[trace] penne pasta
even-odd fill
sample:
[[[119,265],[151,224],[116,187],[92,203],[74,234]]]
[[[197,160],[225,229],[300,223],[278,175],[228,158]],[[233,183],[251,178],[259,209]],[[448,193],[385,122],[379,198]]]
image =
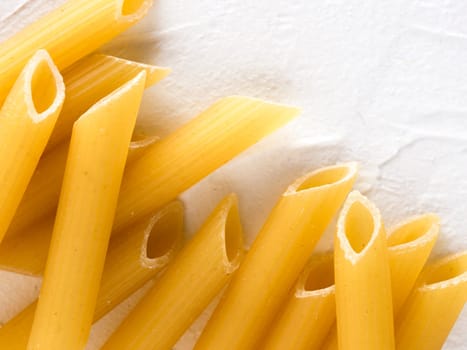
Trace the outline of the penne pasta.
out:
[[[2,84],[0,84],[0,104],[2,103],[20,72],[22,68],[35,52],[40,49],[46,49],[49,53],[60,70],[64,69],[104,44],[134,24],[144,16],[151,5],[152,0],[72,0],[25,28],[4,42],[0,46],[0,76],[2,76]]]
[[[445,257],[429,265],[422,271],[414,289],[401,310],[396,320],[396,349],[419,349],[430,350],[441,349],[452,327],[467,301],[467,251]]]
[[[73,124],[78,118],[82,114],[94,104],[101,99],[134,77],[142,71],[146,71],[146,87],[152,86],[164,78],[169,74],[170,69],[155,66],[115,57],[101,54],[91,54],[77,62],[67,69],[63,71],[63,76],[67,91],[67,95],[64,104],[63,108],[47,146],[47,150],[51,150],[55,146],[68,140],[71,134]]]
[[[396,315],[412,289],[418,276],[429,256],[438,236],[439,230],[439,218],[433,214],[426,214],[411,218],[401,223],[391,230],[387,240],[389,261],[391,276],[391,285],[394,315]],[[338,349],[338,345],[336,325],[334,325],[327,338],[322,350]]]
[[[439,218],[435,215],[431,214],[427,214],[408,219],[400,224],[392,230],[387,239],[391,277],[392,294],[394,313],[396,315],[407,298],[410,293],[432,250],[437,239],[439,231]]]
[[[65,166],[68,147],[66,142],[70,135],[73,123],[83,113],[99,100],[103,98],[132,78],[141,71],[145,71],[147,75],[146,88],[153,85],[168,74],[168,69],[143,64],[110,56],[98,54],[93,54],[82,59],[65,71],[63,76],[67,91],[63,107],[46,148],[47,152],[41,159],[19,206],[7,232],[7,236],[23,234],[26,229],[30,229],[32,224],[44,219],[56,209]],[[130,147],[128,157],[131,158],[133,153],[144,153],[143,148],[156,141],[146,137],[146,141],[133,142]]]
[[[79,117],[80,113],[88,109],[98,100],[111,92],[133,77],[139,72],[146,71],[149,79],[146,83],[147,87],[161,79],[166,72],[155,67],[104,55],[91,55],[74,65],[64,73],[64,79],[67,84],[67,97],[48,146],[54,145],[68,136],[71,132],[72,123]],[[63,143],[60,147],[56,147],[50,151],[41,159],[14,217],[6,236],[22,234],[25,229],[49,215],[55,210],[58,200],[65,164],[68,146]],[[156,141],[152,136],[143,140],[135,141],[130,146],[128,157],[135,159],[144,153],[145,148]]]
[[[322,344],[335,321],[335,297],[334,274],[334,262],[332,253],[313,255],[300,276],[292,293],[282,308],[268,334],[264,344],[260,349],[269,350],[279,350],[290,349],[299,350],[320,349]]]
[[[0,184],[1,188],[0,195],[0,242],[2,241],[31,178],[52,131],[63,104],[65,93],[62,77],[46,51],[40,49],[31,59],[24,68],[14,85],[0,111]]]
[[[54,217],[51,216],[40,222],[35,224],[28,230],[28,234],[6,237],[0,246],[0,269],[26,275],[38,276],[43,274],[45,266],[54,224]]]
[[[315,245],[353,185],[357,172],[356,163],[350,163],[320,169],[304,176],[293,183],[281,197],[258,235],[238,272],[234,277],[195,346],[195,350],[214,349],[257,349],[258,344],[266,335],[267,330],[307,261]]]
[[[114,229],[119,230],[127,226],[173,199],[200,180],[247,148],[289,121],[298,114],[298,110],[291,107],[264,102],[260,100],[235,96],[222,99],[191,121],[160,141],[153,147],[126,172],[123,181],[114,225]]]
[[[148,220],[146,220],[130,229],[126,233],[113,236],[109,246],[109,252],[106,259],[113,263],[106,263],[102,275],[107,277],[101,281],[97,303],[100,307],[96,309],[95,320],[99,319],[127,297],[141,287],[158,271],[167,266],[182,246],[183,238],[183,206],[181,202],[175,201],[165,206]]]
[[[132,131],[134,127],[144,87],[146,72],[141,72],[133,79],[93,106],[74,124],[63,184],[41,290],[28,344],[28,349],[82,349],[86,343],[91,325],[108,243],[110,236],[120,186]]]
[[[175,256],[181,246],[183,235],[183,207],[180,202],[172,202],[150,218],[144,220],[133,228],[113,238],[110,242],[103,272],[101,284],[94,313],[94,323],[118,304],[137,290],[146,282],[162,271]],[[19,314],[0,328],[0,349],[21,350],[26,349],[29,335],[33,321],[36,301],[26,308]]]
[[[9,231],[7,236],[0,246],[0,269],[28,275],[41,275],[44,270],[53,229],[53,214],[55,210],[63,177],[68,145],[61,147],[57,147],[46,155],[39,164],[20,205],[19,210],[22,215],[15,215],[31,223],[26,232]],[[159,138],[152,136],[148,136],[142,139],[133,141],[129,145],[126,167],[143,155]],[[32,220],[43,212],[50,214],[44,219]]]
[[[27,240],[32,238],[28,237],[34,235],[38,228],[44,226],[40,221],[47,221],[52,229],[54,223],[48,218],[53,216],[57,206],[64,174],[69,145],[67,143],[62,146],[56,148],[50,152],[44,154],[40,160],[19,204],[6,235],[4,242],[0,246],[0,250],[6,250],[6,255],[9,251],[3,248],[3,244],[8,245],[7,241],[13,237],[23,237]],[[5,256],[0,255],[0,260]]]
[[[237,198],[233,195],[229,195],[221,202],[209,217],[198,232],[181,251],[172,264],[119,327],[104,346],[103,350],[137,349],[142,350],[147,349],[170,350],[178,339],[210,302],[224,287],[232,274],[238,267],[243,257],[243,245],[242,230],[237,205]]]
[[[16,254],[21,251],[28,260],[28,254],[35,256],[30,259],[37,259],[37,254],[46,256],[48,245],[42,245],[38,248],[34,246],[34,242],[38,243],[39,237],[31,236],[43,236],[41,232],[43,227],[49,225],[49,238],[52,231],[53,223],[49,219],[55,212],[60,194],[68,151],[68,143],[56,147],[42,157],[32,177],[19,205],[3,243],[0,247],[0,267],[20,271],[18,264],[28,263],[27,261],[19,260]],[[131,142],[128,151],[127,166],[142,156],[159,139],[153,136],[149,136],[143,139]],[[35,274],[32,270],[27,269],[23,272]],[[38,266],[40,272],[44,266]]]
[[[382,349],[394,349],[393,313],[392,306],[390,274],[385,232],[380,213],[372,203],[358,192],[354,191],[348,197],[338,218],[334,249],[335,260],[336,308],[337,322],[338,348],[343,350],[348,349]]]

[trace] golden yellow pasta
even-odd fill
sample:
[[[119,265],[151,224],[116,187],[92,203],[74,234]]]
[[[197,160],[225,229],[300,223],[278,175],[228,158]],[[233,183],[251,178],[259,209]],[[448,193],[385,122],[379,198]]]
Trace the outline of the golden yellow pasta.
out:
[[[119,230],[127,226],[176,197],[182,192],[237,155],[247,148],[289,121],[300,112],[295,108],[274,104],[251,98],[234,96],[222,99],[195,118],[159,142],[153,147],[126,172],[123,181],[114,225],[115,229]]]
[[[467,301],[467,251],[451,255],[441,259],[429,265],[422,271],[414,289],[403,306],[396,320],[396,349],[406,350],[419,349],[430,350],[441,349],[452,327]]]
[[[163,79],[170,70],[95,52],[145,16],[154,0],[70,0],[0,44],[0,269],[36,276],[44,275],[39,298],[0,328],[0,350],[84,350],[92,324],[162,271],[161,276],[104,345],[103,350],[169,350],[217,295],[222,297],[194,346],[194,350],[395,350],[440,350],[467,300],[467,251],[450,255],[425,266],[439,234],[439,219],[434,213],[413,217],[396,226],[387,237],[379,209],[358,191],[350,192],[357,174],[357,163],[340,164],[319,169],[296,180],[282,194],[245,257],[243,234],[236,195],[230,194],[221,201],[195,235],[183,248],[183,205],[177,196],[266,136],[293,119],[300,112],[296,108],[241,96],[224,97],[161,141],[155,136],[131,139],[144,89]],[[341,207],[337,222],[333,253],[312,254],[318,240]]]
[[[103,276],[107,276],[101,281],[97,303],[95,314],[95,320],[99,319],[128,296],[138,289],[158,272],[168,265],[182,246],[183,240],[183,217],[184,213],[182,202],[174,201],[165,206],[148,220],[143,221],[133,227],[123,234],[115,235],[111,239],[107,256],[109,262],[104,265]]]
[[[54,221],[54,217],[51,216],[40,222],[35,224],[28,230],[28,234],[22,235],[17,235],[10,237],[6,237],[0,246],[0,269],[10,271],[17,273],[36,276],[43,274],[49,249],[50,241],[52,234]]]
[[[418,276],[429,256],[438,236],[439,230],[439,218],[433,214],[427,214],[416,216],[404,221],[391,230],[387,240],[389,261],[391,274],[391,284],[394,315],[397,315],[398,311],[412,289]],[[323,346],[323,350],[337,349],[338,345],[336,325],[334,325],[327,338]]]
[[[169,71],[166,69],[105,55],[93,54],[81,60],[65,71],[63,76],[66,87],[66,96],[64,104],[47,146],[48,152],[42,157],[32,178],[7,232],[7,236],[21,234],[28,232],[32,225],[52,214],[56,207],[58,201],[68,148],[67,144],[74,121],[95,103],[134,77],[140,72],[145,71],[147,75],[146,87],[151,86],[167,75]],[[156,140],[146,138],[146,141],[135,142],[130,148],[128,157],[132,157],[132,153],[144,153],[140,147]]]
[[[392,294],[394,313],[396,315],[407,298],[415,283],[427,260],[437,239],[439,231],[439,218],[435,215],[431,214],[427,214],[408,219],[400,224],[392,230],[387,239],[391,277]]]
[[[61,143],[67,141],[70,137],[73,124],[78,118],[82,114],[89,108],[99,100],[109,94],[142,71],[146,71],[146,87],[152,86],[164,78],[169,74],[170,69],[141,63],[112,56],[100,54],[92,54],[75,63],[70,67],[63,71],[63,77],[66,87],[66,98],[63,108],[47,146],[47,151]]]
[[[45,154],[41,158],[31,179],[26,189],[8,230],[4,241],[5,245],[9,245],[8,240],[17,237],[25,237],[26,240],[35,238],[30,238],[38,228],[44,225],[40,221],[50,222],[49,217],[53,216],[58,203],[68,151],[68,142],[61,147],[57,147],[52,151]],[[2,243],[0,250],[4,249]],[[2,254],[0,254],[0,259],[3,259]],[[9,254],[7,249],[4,253]]]
[[[152,0],[72,0],[30,25],[7,40],[0,45],[0,75],[2,79],[0,86],[0,105],[3,101],[23,67],[36,51],[40,49],[46,49],[49,53],[60,70],[64,69],[79,59],[90,53],[135,23],[144,16],[151,5]]]
[[[42,154],[62,107],[65,95],[65,88],[60,74],[46,51],[40,49],[31,59],[24,68],[14,85],[0,111],[0,189],[0,243],[8,228]]]
[[[316,243],[339,208],[353,185],[357,172],[356,164],[351,163],[319,169],[297,180],[283,194],[259,233],[238,272],[234,277],[197,343],[195,350],[222,349],[236,349],[240,350],[257,349],[258,344],[266,335],[266,331],[308,259]]]
[[[123,300],[129,296],[150,279],[157,275],[176,255],[181,246],[183,235],[183,207],[180,202],[172,202],[150,218],[145,220],[126,232],[114,237],[110,242],[104,268],[94,315],[94,322],[103,316]],[[36,301],[0,328],[0,349],[21,350],[26,349],[36,306]]]
[[[243,257],[243,240],[241,224],[238,212],[237,201],[235,195],[228,195],[216,208],[196,234],[181,251],[177,257],[167,270],[119,327],[104,346],[103,350],[139,349],[170,350],[178,339],[203,310],[227,283],[231,275],[238,267]]]
[[[388,247],[388,253],[391,275],[391,282],[394,316],[398,311],[410,292],[432,249],[438,236],[439,230],[439,218],[433,214],[426,214],[411,218],[401,223],[394,228],[389,235],[387,243]],[[334,350],[338,348],[337,332],[335,324],[327,337],[322,350]]]
[[[64,172],[68,145],[61,147],[57,147],[46,155],[40,162],[25,194],[18,210],[22,209],[24,220],[31,220],[42,212],[50,214],[45,219],[32,221],[28,229],[21,233],[14,232],[6,237],[0,246],[0,268],[6,270],[29,275],[41,275],[44,270],[51,237],[53,229],[53,215],[58,199]],[[152,136],[148,136],[142,139],[133,141],[129,145],[126,167],[144,154],[159,138]]]
[[[268,332],[265,342],[260,348],[266,350],[279,350],[290,349],[299,350],[320,349],[323,342],[335,321],[335,297],[334,274],[334,262],[332,253],[313,255],[298,280],[296,286],[278,315],[273,325]]]
[[[379,349],[394,349],[393,311],[392,307],[391,282],[385,232],[380,213],[372,203],[358,192],[354,191],[348,197],[339,216],[335,240],[335,276],[338,347],[343,350],[350,349],[370,350]]]
[[[146,72],[141,72],[133,79],[93,106],[75,122],[73,129],[62,188],[42,286],[28,344],[28,349],[68,350],[81,349],[85,346],[91,326],[113,220],[122,176],[132,133],[144,89]]]
[[[42,228],[49,227],[49,239],[52,231],[53,225],[50,219],[54,214],[57,206],[64,173],[68,149],[67,143],[55,148],[42,157],[32,177],[19,205],[9,230],[3,243],[0,247],[0,267],[11,270],[21,271],[21,265],[26,268],[33,260],[45,262],[48,246],[41,243],[39,247],[34,245],[44,238]],[[126,166],[131,166],[132,162],[140,158],[159,139],[153,136],[149,136],[143,139],[130,142]],[[37,266],[31,270],[27,268],[21,272],[35,274],[34,269],[41,272],[44,266]],[[18,253],[23,257],[19,259]],[[38,259],[42,255],[44,259]]]

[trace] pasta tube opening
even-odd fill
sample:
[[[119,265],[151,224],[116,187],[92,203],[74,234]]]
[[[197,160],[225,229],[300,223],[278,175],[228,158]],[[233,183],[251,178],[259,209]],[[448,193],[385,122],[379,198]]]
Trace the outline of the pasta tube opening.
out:
[[[337,234],[345,252],[349,255],[349,259],[353,261],[360,255],[364,255],[368,247],[372,245],[373,241],[381,230],[381,218],[379,212],[369,200],[358,192],[354,191],[349,196],[342,210],[337,226]]]
[[[289,187],[285,194],[286,195],[294,194],[296,192],[312,190],[320,190],[324,187],[340,184],[348,181],[355,176],[357,169],[357,163],[348,163],[346,164],[337,165],[319,169],[301,178]]]
[[[319,258],[314,259],[305,272],[301,277],[302,281],[302,287],[303,291],[307,292],[311,292],[318,291],[334,286],[334,266],[332,257],[332,253]]]
[[[39,50],[31,60],[28,65],[25,71],[24,87],[26,102],[30,111],[30,115],[34,122],[38,123],[48,116],[60,107],[64,99],[64,85],[62,77],[52,60],[49,54],[44,50]]]
[[[345,226],[345,231],[348,241],[354,252],[359,253],[363,250],[370,240],[374,231],[374,224],[373,219],[371,214],[363,204],[359,202],[354,202],[349,209],[346,217]]]
[[[224,252],[225,256],[224,261],[229,272],[234,271],[238,268],[243,254],[243,231],[239,215],[237,197],[232,193],[228,198],[225,208],[226,212],[226,216],[224,229],[222,233],[224,242]]]
[[[153,218],[147,228],[145,235],[145,242],[142,254],[145,265],[155,267],[164,262],[160,259],[167,258],[168,260],[170,253],[174,252],[181,242],[183,234],[183,206],[181,202],[175,201],[168,205],[155,216]]]
[[[432,237],[436,235],[439,230],[439,218],[433,214],[427,214],[410,219],[397,226],[392,232],[388,238],[388,246],[392,248],[406,247],[408,245],[415,245],[422,242],[420,241],[432,240]]]
[[[264,340],[264,346],[260,349],[271,350],[293,349],[297,350],[320,349],[335,320],[335,313],[334,259],[332,252],[313,254],[300,275],[294,289],[294,295],[290,295],[282,306]]]
[[[439,231],[439,218],[433,214],[428,214],[410,218],[404,221],[392,229],[387,239],[388,255],[390,267],[394,314],[397,315],[413,287],[428,258],[437,239]]]
[[[467,282],[467,251],[453,255],[441,260],[437,263],[429,267],[421,277],[422,287],[424,289],[434,289],[446,287],[464,282]]]
[[[133,21],[142,18],[146,14],[148,10],[152,5],[152,0],[120,0],[119,7],[120,11],[120,15],[123,16],[123,19],[129,20]]]

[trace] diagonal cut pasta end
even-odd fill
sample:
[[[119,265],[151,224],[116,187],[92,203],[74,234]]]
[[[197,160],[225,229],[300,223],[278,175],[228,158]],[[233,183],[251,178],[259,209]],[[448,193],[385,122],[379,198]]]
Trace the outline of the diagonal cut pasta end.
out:
[[[146,83],[146,87],[149,87],[155,84],[166,77],[171,73],[171,69],[172,68],[155,66],[141,63],[137,63],[138,66],[146,71],[147,75]]]
[[[296,285],[295,296],[298,298],[306,298],[316,296],[316,297],[334,294],[335,289],[334,282],[334,267],[333,252],[327,253],[319,253],[313,255],[304,269],[299,278]]]
[[[431,241],[435,241],[438,235],[440,227],[440,220],[438,216],[430,213],[413,217],[406,220],[399,224],[394,228],[391,231],[387,240],[389,249],[395,251],[408,249]]]
[[[352,185],[355,180],[358,170],[358,166],[356,162],[352,162],[321,168],[298,179],[291,185],[288,188],[284,194],[284,196],[296,194],[300,192],[307,192],[320,191],[335,186],[339,186],[344,184],[348,184]]]
[[[371,247],[380,233],[383,229],[381,215],[377,207],[358,191],[352,191],[349,195],[343,207],[337,223],[337,232],[336,237],[347,259],[355,264],[361,255],[362,257]]]
[[[460,314],[467,300],[467,251],[447,256],[427,265],[420,275],[415,287],[404,304],[396,320],[396,349],[421,349],[434,350],[442,347],[450,331]]]
[[[238,203],[237,196],[233,193],[226,196],[219,206],[219,212],[223,218],[220,222],[224,225],[223,230],[220,230],[224,247],[223,253],[224,255],[223,259],[225,268],[228,273],[232,273],[239,267],[244,255],[244,251],[243,230],[238,209]]]
[[[166,206],[155,215],[151,219],[145,231],[141,254],[141,261],[143,266],[150,268],[158,268],[167,264],[175,255],[181,247],[183,240],[183,231],[184,213],[183,204],[179,201],[173,201]]]
[[[292,348],[297,350],[314,349],[319,349],[335,320],[335,312],[334,260],[332,252],[313,254],[298,278],[292,295],[290,295],[277,315],[270,330],[264,340],[263,350],[280,350]]]
[[[117,19],[123,22],[135,22],[139,20],[146,15],[151,6],[152,6],[153,2],[152,0],[119,0],[117,8],[118,8]]]
[[[249,114],[257,116],[251,120],[262,123],[261,128],[268,131],[266,134],[270,133],[289,122],[300,114],[301,110],[296,107],[284,104],[277,103],[247,96],[235,95],[229,95],[231,96],[224,97],[215,102],[206,112],[215,113],[225,113],[236,109],[240,110],[244,108],[245,112],[243,118]],[[268,123],[265,126],[264,123]],[[260,127],[259,125],[255,127]]]
[[[334,245],[335,249],[336,308],[339,348],[346,349],[394,349],[393,312],[390,269],[387,251],[386,236],[380,212],[375,205],[358,191],[353,191],[349,195],[342,209],[338,219]]]
[[[41,122],[49,116],[58,113],[62,106],[65,96],[65,87],[62,76],[46,50],[39,50],[29,61],[23,71],[22,76],[19,80],[23,85],[25,100],[29,117],[36,123]]]
[[[424,215],[416,216],[404,221],[392,229],[387,239],[391,277],[391,281],[393,300],[394,314],[397,314],[410,293],[419,275],[429,256],[438,237],[440,225],[438,217],[434,214],[426,214]]]
[[[115,56],[97,53],[88,56],[77,62],[66,71],[70,77],[77,79],[73,75],[82,70],[87,72],[93,69],[97,70],[109,67],[118,67],[120,71],[120,75],[124,75],[128,72],[146,71],[146,88],[155,84],[166,77],[171,73],[171,69],[167,67],[162,67],[129,60]]]
[[[450,287],[453,287],[460,284],[465,284],[467,287],[467,250],[456,254],[450,255],[437,261],[426,268],[422,273],[419,280],[421,290],[433,290]]]
[[[94,116],[96,111],[100,109],[107,108],[110,112],[115,112],[113,113],[102,113],[98,114],[100,118],[111,118],[115,116],[111,115],[121,108],[134,109],[138,110],[145,83],[146,76],[146,72],[143,71],[139,73],[132,79],[101,99],[89,108],[75,123],[74,128],[88,120],[88,116]]]

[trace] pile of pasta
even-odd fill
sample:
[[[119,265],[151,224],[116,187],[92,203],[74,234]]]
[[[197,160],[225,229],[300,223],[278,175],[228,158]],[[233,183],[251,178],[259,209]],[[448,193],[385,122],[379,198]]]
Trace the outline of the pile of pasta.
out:
[[[107,341],[102,349],[170,349],[219,293],[223,295],[195,345],[195,350],[256,349],[440,349],[467,299],[467,251],[426,263],[438,236],[439,220],[433,213],[411,218],[386,234],[379,210],[365,196],[351,189],[358,173],[356,163],[337,164],[313,171],[296,180],[284,191],[248,252],[244,249],[242,228],[235,194],[224,197],[191,240],[183,242],[183,204],[176,199],[181,193],[256,142],[291,120],[300,112],[295,108],[241,96],[225,97],[164,139],[146,136],[134,137],[133,131],[144,90],[164,78],[170,70],[102,54],[94,51],[143,17],[151,5],[149,0],[74,0],[54,11],[0,45],[0,157],[2,164],[0,171],[0,268],[25,274],[44,275],[39,299],[0,328],[0,349],[26,349],[71,350],[85,348],[92,324],[150,280],[157,281]],[[319,238],[336,215],[337,219],[334,253],[312,253]]]

